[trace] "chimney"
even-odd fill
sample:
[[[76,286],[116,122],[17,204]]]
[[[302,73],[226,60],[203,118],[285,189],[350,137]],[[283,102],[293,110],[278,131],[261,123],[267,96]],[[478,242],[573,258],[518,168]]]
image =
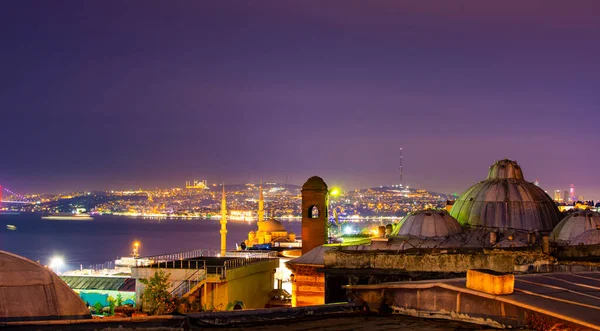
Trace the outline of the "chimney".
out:
[[[491,231],[490,234],[490,243],[492,246],[496,244],[497,242],[497,232],[495,231]]]

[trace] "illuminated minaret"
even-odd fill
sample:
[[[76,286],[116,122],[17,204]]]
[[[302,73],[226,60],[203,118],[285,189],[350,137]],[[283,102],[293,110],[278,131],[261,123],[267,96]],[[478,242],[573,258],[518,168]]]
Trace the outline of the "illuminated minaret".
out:
[[[264,220],[264,200],[263,193],[262,182],[261,180],[260,189],[259,199],[258,206],[258,222],[263,222]]]
[[[227,221],[227,214],[226,203],[225,188],[224,183],[222,184],[223,188],[222,194],[221,211],[221,221],[220,219],[221,228],[220,232],[221,236],[221,255],[223,258],[226,254],[226,237],[227,231],[226,227]]]

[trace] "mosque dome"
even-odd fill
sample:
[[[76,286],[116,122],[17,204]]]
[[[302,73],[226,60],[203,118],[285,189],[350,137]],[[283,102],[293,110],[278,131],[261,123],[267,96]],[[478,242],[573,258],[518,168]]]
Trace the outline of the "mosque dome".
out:
[[[600,227],[596,227],[598,228],[591,229],[586,231],[575,237],[571,243],[573,245],[599,245],[600,243]]]
[[[444,210],[423,210],[407,215],[401,223],[397,231],[397,235],[407,235],[426,238],[435,237],[448,237],[462,232],[462,228],[456,219],[451,216]]]
[[[586,210],[576,210],[569,214],[559,222],[550,235],[550,240],[557,242],[565,241],[569,242],[573,241],[576,237],[589,230],[596,229],[597,226],[600,226],[600,213]]]
[[[278,221],[274,219],[270,219],[266,221],[265,220],[263,227],[262,226],[263,231],[268,232],[282,232],[286,231],[284,226]]]
[[[524,180],[523,172],[520,166],[515,161],[504,159],[496,162],[489,168],[488,175],[487,179],[513,179]]]
[[[521,167],[514,161],[506,159],[495,162],[490,168],[487,179],[474,185],[458,198],[451,209],[450,214],[457,219],[460,224],[467,225],[500,228],[519,229],[529,231],[550,231],[559,220],[559,212],[553,200],[540,188],[535,184],[525,181]]]
[[[0,250],[0,322],[13,321],[22,321],[68,319],[87,319],[91,318],[90,312],[79,296],[53,272],[37,263],[17,255],[6,252]]]
[[[317,176],[313,176],[308,179],[302,187],[302,190],[326,190],[328,189],[327,185],[322,178],[321,178]]]

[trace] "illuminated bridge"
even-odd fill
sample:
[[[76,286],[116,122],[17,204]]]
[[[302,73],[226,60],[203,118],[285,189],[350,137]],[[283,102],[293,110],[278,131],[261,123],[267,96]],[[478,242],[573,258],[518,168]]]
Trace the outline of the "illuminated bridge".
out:
[[[36,202],[34,202],[29,200],[20,194],[14,192],[7,188],[0,185],[0,203],[17,204],[32,204]],[[12,198],[10,199],[4,196],[5,192],[8,193],[8,197]]]

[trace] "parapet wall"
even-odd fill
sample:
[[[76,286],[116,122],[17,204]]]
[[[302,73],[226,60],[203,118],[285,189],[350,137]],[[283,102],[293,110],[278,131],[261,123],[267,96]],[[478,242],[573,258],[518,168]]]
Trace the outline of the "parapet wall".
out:
[[[600,245],[575,245],[573,246],[561,246],[555,247],[553,253],[559,260],[582,261],[596,262],[600,262]]]
[[[460,250],[448,251],[436,249],[397,252],[395,251],[355,251],[333,250],[325,252],[324,264],[325,270],[332,269],[392,269],[402,272],[418,272],[429,273],[433,272],[446,273],[465,273],[470,269],[488,269],[500,272],[531,272],[538,271],[555,262],[554,258],[537,251],[513,250]]]

